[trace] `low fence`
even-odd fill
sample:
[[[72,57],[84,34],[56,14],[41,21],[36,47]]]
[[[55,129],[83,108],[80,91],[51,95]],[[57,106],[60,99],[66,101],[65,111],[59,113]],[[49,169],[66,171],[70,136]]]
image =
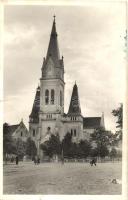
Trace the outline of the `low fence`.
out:
[[[97,158],[97,162],[99,163],[108,162],[117,162],[122,161],[122,158],[116,158],[112,159],[110,158],[106,158],[100,159],[102,158]],[[81,162],[81,163],[85,162],[89,163],[92,159],[93,158],[81,159],[74,159],[70,158],[72,159],[64,159],[64,162]]]
[[[67,163],[71,163],[69,162],[74,163],[72,162],[76,163],[74,162],[84,163],[88,163],[93,159],[90,157],[86,157],[88,158],[65,158],[64,157],[63,162]],[[122,158],[120,157],[113,158],[107,157],[103,158],[97,157],[96,159],[97,163],[112,162],[118,162],[122,161]],[[47,157],[46,157],[42,159],[41,162],[42,163],[55,162],[53,163],[58,162],[62,162],[62,159],[59,158],[55,159]],[[15,157],[9,157],[5,160],[4,158],[3,163],[4,164],[15,164]],[[27,158],[21,160],[20,158],[19,161],[22,162],[26,163],[33,162],[33,160],[29,158],[25,157]]]

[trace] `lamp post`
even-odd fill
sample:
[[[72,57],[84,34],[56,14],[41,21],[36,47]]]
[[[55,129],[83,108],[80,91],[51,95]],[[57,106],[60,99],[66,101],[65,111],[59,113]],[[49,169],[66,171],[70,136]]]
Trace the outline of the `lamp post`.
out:
[[[63,165],[64,163],[64,156],[63,145],[63,141],[62,143],[62,147],[61,154],[61,159]]]

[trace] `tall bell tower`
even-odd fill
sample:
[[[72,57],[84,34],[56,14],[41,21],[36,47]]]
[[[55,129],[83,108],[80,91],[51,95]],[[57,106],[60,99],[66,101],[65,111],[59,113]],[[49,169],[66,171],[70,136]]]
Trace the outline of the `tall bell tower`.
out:
[[[40,104],[39,121],[40,137],[43,138],[47,134],[48,130],[52,133],[54,133],[59,130],[57,123],[59,120],[61,124],[61,117],[63,116],[64,112],[64,85],[65,87],[64,78],[64,68],[63,55],[61,59],[60,56],[57,35],[56,26],[55,15],[54,18],[51,32],[49,44],[46,56],[43,60],[42,70],[42,74],[40,80]]]

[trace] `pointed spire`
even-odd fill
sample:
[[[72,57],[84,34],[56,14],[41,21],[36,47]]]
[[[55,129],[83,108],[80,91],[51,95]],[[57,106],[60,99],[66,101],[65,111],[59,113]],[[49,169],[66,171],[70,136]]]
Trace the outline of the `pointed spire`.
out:
[[[52,24],[52,29],[50,37],[50,40],[47,53],[46,59],[47,61],[50,55],[53,60],[57,68],[59,63],[60,57],[60,56],[57,37],[56,27],[55,16],[54,14],[53,26]]]
[[[56,27],[55,15],[53,16],[54,18],[51,32],[49,44],[46,57],[43,61],[42,67],[41,71],[42,69],[42,79],[46,79],[49,78],[49,72],[48,74],[49,68],[50,65],[53,70],[52,69],[52,74],[50,74],[50,78],[55,78],[59,79],[58,78],[63,80],[64,82],[64,75],[63,77],[64,71],[64,63],[63,56],[61,60],[60,56],[58,43]],[[60,71],[61,70],[63,71]]]
[[[72,114],[79,115],[81,114],[81,110],[79,100],[78,92],[78,88],[76,84],[76,82],[75,82],[72,93],[70,104],[69,108],[68,115]]]
[[[56,16],[54,14],[53,18],[54,17],[52,29],[51,34],[53,36],[57,36],[56,28],[56,24],[55,19]]]
[[[29,117],[31,122],[32,119],[32,122],[38,123],[39,121],[39,116],[40,102],[40,87],[39,84],[36,90],[36,93],[34,101],[32,110],[30,116]]]
[[[38,84],[37,91],[40,91],[40,84]]]
[[[54,17],[54,22],[55,24],[55,20],[56,16],[54,14],[53,19]]]

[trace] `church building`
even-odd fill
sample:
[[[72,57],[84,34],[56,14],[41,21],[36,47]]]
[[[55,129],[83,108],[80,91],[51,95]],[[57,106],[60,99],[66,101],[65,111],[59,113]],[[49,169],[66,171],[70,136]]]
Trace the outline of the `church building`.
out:
[[[35,142],[37,146],[38,152],[40,144],[47,140],[51,134],[59,134],[61,140],[67,132],[70,132],[72,136],[72,140],[77,143],[80,139],[85,139],[89,140],[90,135],[95,129],[100,127],[104,127],[104,116],[102,112],[101,117],[86,117],[82,116],[79,97],[77,84],[75,83],[73,87],[70,103],[68,113],[64,113],[64,97],[65,93],[64,70],[64,61],[63,57],[64,56],[60,57],[57,35],[55,17],[54,18],[50,39],[48,48],[46,56],[43,61],[41,78],[40,79],[40,85],[37,89],[31,113],[29,117],[29,132],[31,137]]]

